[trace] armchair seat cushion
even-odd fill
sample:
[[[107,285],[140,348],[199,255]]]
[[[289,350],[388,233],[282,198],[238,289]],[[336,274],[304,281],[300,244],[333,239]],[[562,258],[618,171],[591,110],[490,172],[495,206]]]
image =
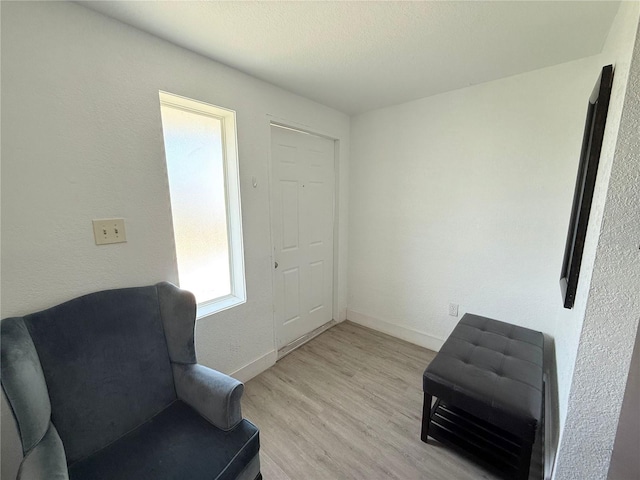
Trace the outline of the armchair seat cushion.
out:
[[[231,480],[237,478],[245,467],[259,452],[258,429],[247,420],[243,420],[233,429],[227,432],[218,429],[180,400],[176,400],[161,412],[140,426],[101,450],[69,466],[69,480],[105,480],[109,479],[130,480],[150,479],[159,480],[179,479],[202,480]]]

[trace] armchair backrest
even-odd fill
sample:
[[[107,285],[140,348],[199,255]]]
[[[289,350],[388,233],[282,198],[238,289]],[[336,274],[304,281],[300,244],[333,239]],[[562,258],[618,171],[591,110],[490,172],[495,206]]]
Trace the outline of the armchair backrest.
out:
[[[192,295],[166,282],[152,286],[103,291],[83,296],[46,310],[26,316],[2,320],[2,383],[19,425],[24,449],[28,449],[32,440],[25,443],[24,434],[31,428],[33,438],[42,430],[41,419],[33,426],[33,410],[38,418],[49,415],[63,442],[68,464],[73,463],[102,448],[155,415],[176,399],[171,363],[195,363],[194,337],[195,301]],[[42,385],[45,381],[49,399],[27,399],[34,395],[44,396]],[[15,361],[23,364],[16,368]]]

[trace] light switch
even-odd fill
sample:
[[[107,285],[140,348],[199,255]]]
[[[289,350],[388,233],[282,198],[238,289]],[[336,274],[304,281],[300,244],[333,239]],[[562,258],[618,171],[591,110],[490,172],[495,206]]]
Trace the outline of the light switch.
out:
[[[93,226],[95,241],[96,245],[108,244],[126,242],[126,236],[124,219],[120,218],[112,218],[110,219],[99,219],[93,220]]]

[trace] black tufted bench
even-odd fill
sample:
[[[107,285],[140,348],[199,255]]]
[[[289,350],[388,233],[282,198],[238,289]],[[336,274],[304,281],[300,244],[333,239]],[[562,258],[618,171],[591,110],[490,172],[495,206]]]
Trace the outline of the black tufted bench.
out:
[[[446,444],[459,448],[510,479],[527,479],[537,426],[541,423],[543,404],[543,335],[539,332],[472,314],[465,314],[423,375],[424,400],[421,439],[426,443],[427,435]],[[438,400],[432,405],[432,397]]]

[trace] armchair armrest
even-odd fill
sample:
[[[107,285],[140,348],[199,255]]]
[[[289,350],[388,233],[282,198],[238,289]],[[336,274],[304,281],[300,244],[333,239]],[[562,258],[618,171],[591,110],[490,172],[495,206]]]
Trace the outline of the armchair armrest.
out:
[[[26,455],[22,461],[17,476],[17,480],[69,480],[65,453],[63,445],[55,427],[51,423],[48,429],[44,436]]]
[[[244,390],[244,384],[220,372],[198,364],[174,364],[173,369],[175,385],[178,398],[188,404],[211,423],[222,430],[227,431],[233,429],[242,419],[240,400]]]

